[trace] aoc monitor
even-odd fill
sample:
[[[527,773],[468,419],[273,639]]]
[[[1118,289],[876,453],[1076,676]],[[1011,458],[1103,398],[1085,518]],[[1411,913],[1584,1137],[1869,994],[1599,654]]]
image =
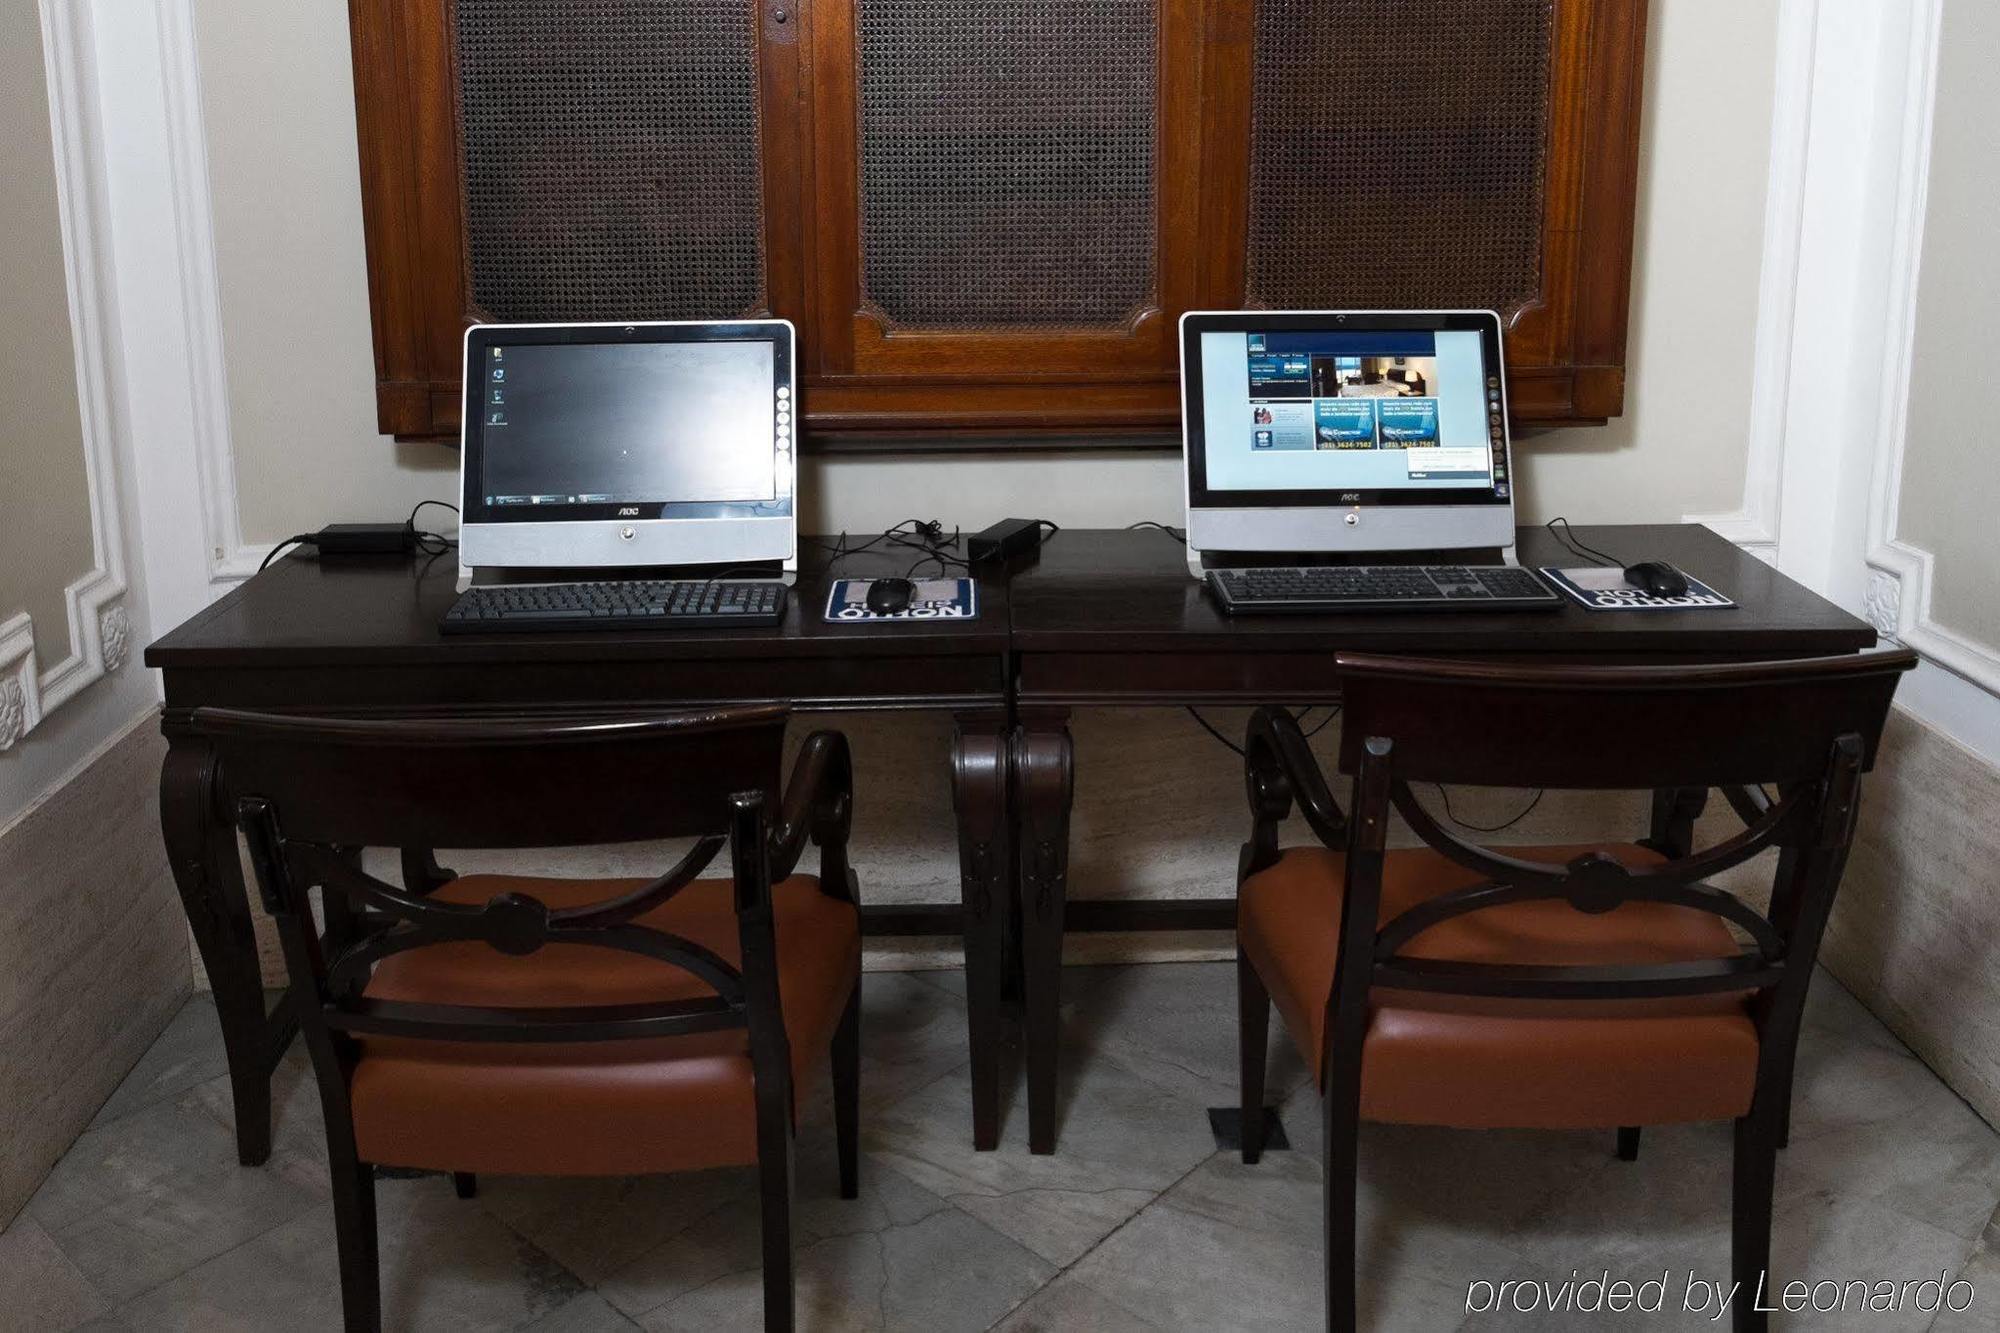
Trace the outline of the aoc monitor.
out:
[[[648,567],[796,561],[794,328],[785,320],[478,325],[465,336],[465,404],[461,459],[461,567]]]
[[[1188,545],[1190,553],[1284,554],[1463,550],[1512,547],[1514,527],[1501,321],[1492,311],[1332,311],[1324,312],[1189,312],[1180,320]]]

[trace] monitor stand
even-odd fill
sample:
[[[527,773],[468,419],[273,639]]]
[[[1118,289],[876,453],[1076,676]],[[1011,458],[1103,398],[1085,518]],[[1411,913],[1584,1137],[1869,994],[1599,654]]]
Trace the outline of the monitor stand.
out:
[[[745,578],[777,578],[789,588],[797,584],[798,564],[795,556],[787,559],[719,564],[670,566],[507,567],[489,566],[473,568],[460,563],[456,587],[460,594],[475,585],[574,583],[602,581]]]

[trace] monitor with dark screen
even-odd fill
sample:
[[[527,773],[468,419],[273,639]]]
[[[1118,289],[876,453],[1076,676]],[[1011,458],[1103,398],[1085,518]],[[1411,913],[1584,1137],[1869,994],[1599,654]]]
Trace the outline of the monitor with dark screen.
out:
[[[784,320],[709,323],[477,326],[467,334],[463,554],[466,566],[653,566],[784,559],[793,557],[793,330]]]

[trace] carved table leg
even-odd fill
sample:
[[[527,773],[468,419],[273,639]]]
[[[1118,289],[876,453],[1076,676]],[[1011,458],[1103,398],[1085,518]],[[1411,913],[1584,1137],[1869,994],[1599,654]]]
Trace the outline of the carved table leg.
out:
[[[987,1151],[998,1147],[1000,1120],[1000,1078],[1006,938],[1013,889],[1006,719],[998,713],[959,716],[952,751],[954,784],[953,797],[958,828],[975,1150]]]
[[[1030,1152],[1037,1154],[1053,1153],[1057,1131],[1056,1087],[1060,1029],[1059,1012],[1069,827],[1073,794],[1073,748],[1064,715],[1027,720],[1015,736],[1014,767],[1020,833],[1018,847],[1022,922],[1022,981],[1026,1015],[1024,1043],[1027,1069]]]
[[[213,991],[230,1073],[240,1163],[257,1166],[268,1159],[271,1147],[270,1073],[295,1028],[288,1013],[280,1014],[276,1025],[266,1011],[256,940],[242,876],[233,821],[223,806],[214,753],[204,742],[170,734],[170,748],[163,765],[160,790],[162,830],[173,874]]]

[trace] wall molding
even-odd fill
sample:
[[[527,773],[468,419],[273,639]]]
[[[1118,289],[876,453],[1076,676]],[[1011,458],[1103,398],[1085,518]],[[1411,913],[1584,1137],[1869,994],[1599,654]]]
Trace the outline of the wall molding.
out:
[[[246,546],[242,534],[235,465],[212,180],[210,172],[198,38],[192,0],[157,0],[156,10],[172,201],[187,352],[192,377],[191,406],[195,431],[195,463],[201,503],[205,555],[211,587],[228,586],[254,572],[261,553]]]
[[[93,547],[93,567],[64,588],[67,654],[44,670],[36,667],[36,628],[25,611],[0,624],[0,751],[26,737],[48,714],[124,663],[130,631],[122,601],[127,591],[123,519],[116,486],[116,442],[112,433],[105,337],[114,320],[101,281],[105,259],[93,211],[94,146],[88,129],[94,62],[72,6],[56,0],[38,0],[52,135],[59,230],[62,240]]]
[[[1781,514],[1782,484],[1800,272],[1820,0],[1781,0],[1777,22],[1770,156],[1752,357],[1754,378],[1748,416],[1743,500],[1736,510],[1683,516],[1683,522],[1702,523],[1768,563],[1775,563]]]
[[[1883,400],[1877,433],[1883,443],[1872,475],[1867,524],[1868,605],[1878,629],[1993,694],[2000,695],[2000,646],[1983,643],[1940,624],[1933,616],[1934,554],[1897,536],[1904,469],[1909,439],[1912,374],[1931,158],[1943,0],[1914,0],[1909,17],[1910,46],[1899,179],[1896,186],[1890,277],[1887,382],[1895,387]]]

